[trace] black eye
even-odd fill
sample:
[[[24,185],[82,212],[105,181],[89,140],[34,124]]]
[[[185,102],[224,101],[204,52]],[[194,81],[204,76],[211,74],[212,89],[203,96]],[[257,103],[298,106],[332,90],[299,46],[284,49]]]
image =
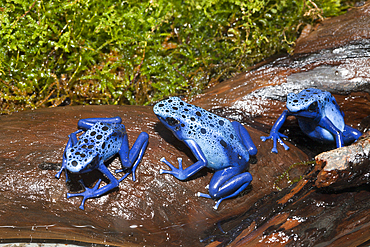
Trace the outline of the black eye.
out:
[[[168,117],[164,120],[171,126],[174,126],[178,124],[179,122],[179,121],[172,117]]]
[[[316,111],[318,104],[316,101],[314,102],[308,107],[308,111],[311,112],[312,112]]]

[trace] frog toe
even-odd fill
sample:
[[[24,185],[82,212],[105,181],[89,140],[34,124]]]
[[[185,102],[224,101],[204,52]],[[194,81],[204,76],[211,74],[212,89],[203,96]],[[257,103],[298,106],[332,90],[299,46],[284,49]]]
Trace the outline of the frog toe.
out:
[[[264,136],[261,136],[260,139],[264,142],[269,139],[271,139],[271,136],[266,136],[268,137]]]
[[[124,180],[127,176],[129,176],[130,173],[127,173],[119,179],[118,182],[119,183]],[[134,179],[133,177],[133,181],[136,181]]]
[[[220,204],[223,200],[224,199],[226,198],[222,198],[218,200],[217,199],[215,206],[212,208],[215,210],[217,210]]]
[[[199,192],[198,193],[197,191],[196,196],[201,197],[212,199],[210,198],[212,197],[208,194],[203,193]]]
[[[289,146],[286,145],[281,138],[278,138],[277,140],[281,146],[283,146],[285,150],[289,150]]]

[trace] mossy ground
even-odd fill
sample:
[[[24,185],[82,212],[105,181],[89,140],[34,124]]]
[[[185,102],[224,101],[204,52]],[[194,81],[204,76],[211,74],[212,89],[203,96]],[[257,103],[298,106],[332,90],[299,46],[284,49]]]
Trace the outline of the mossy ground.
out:
[[[305,25],[313,23],[323,18],[340,14],[353,3],[336,0],[286,0],[280,1],[258,0],[247,1],[233,0],[207,0],[195,1],[161,0],[127,1],[73,0],[69,1],[53,0],[45,1],[5,0],[0,10],[0,113],[5,114],[20,110],[67,104],[135,104],[146,105],[171,95],[182,95],[191,96],[235,74],[246,70],[248,66],[279,52],[291,52],[294,46],[294,42]]]

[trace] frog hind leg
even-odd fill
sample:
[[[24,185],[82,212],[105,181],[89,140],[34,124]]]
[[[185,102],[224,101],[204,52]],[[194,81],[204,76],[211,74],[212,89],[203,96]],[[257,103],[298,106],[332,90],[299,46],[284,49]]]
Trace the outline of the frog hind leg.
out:
[[[324,116],[321,120],[320,119],[319,126],[328,131],[334,136],[337,148],[343,147],[344,145],[343,136],[343,132],[342,132],[333,124],[329,118],[325,117]]]
[[[248,131],[246,130],[244,126],[242,126],[239,122],[233,121],[235,122],[232,122],[233,127],[240,139],[247,149],[249,154],[253,156],[255,156],[257,153],[257,149],[250,136]]]
[[[198,196],[207,198],[218,199],[213,209],[217,210],[218,207],[223,200],[236,196],[248,186],[252,180],[252,175],[248,172],[242,172],[242,168],[238,167],[229,167],[222,170],[216,171],[211,180],[209,187],[209,194],[198,193]]]
[[[141,160],[144,155],[144,153],[148,144],[149,135],[145,132],[142,132],[138,137],[130,150],[128,150],[129,146],[128,144],[127,135],[125,136],[120,149],[119,154],[122,163],[123,169],[116,170],[116,174],[117,173],[121,172],[130,167],[130,171],[123,176],[123,177],[119,179],[119,182],[123,181],[131,172],[133,177],[133,181],[137,180],[135,175],[136,169]]]
[[[358,131],[358,130],[347,125],[346,124],[343,133],[344,144],[345,143],[350,143],[356,141],[362,134],[362,132]]]
[[[83,186],[84,186],[85,190],[84,192],[78,193],[67,193],[67,198],[73,197],[82,196],[83,198],[82,202],[79,208],[83,210],[84,210],[84,204],[86,200],[87,199],[92,198],[99,197],[107,193],[118,186],[119,184],[118,180],[115,178],[104,164],[102,161],[97,169],[104,174],[110,181],[110,183],[100,188],[99,187],[102,180],[100,178],[98,181],[94,186],[93,188],[89,188],[84,185],[83,181],[80,181]]]

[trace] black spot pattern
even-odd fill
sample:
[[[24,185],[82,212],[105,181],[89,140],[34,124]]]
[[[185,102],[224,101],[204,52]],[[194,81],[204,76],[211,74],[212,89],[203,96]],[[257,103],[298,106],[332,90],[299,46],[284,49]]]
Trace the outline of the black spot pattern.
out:
[[[162,101],[156,104],[153,109],[154,113],[163,121],[165,119],[171,117],[179,121],[181,128],[181,130],[173,126],[166,126],[173,131],[176,136],[178,130],[181,138],[193,140],[200,146],[209,163],[221,163],[219,164],[207,164],[212,168],[217,170],[223,164],[229,163],[230,157],[234,151],[234,149],[241,147],[243,155],[243,160],[247,160],[249,158],[248,153],[240,142],[240,140],[235,131],[230,121],[226,119],[216,115],[196,106],[185,103],[176,97],[174,97]],[[239,160],[236,153],[233,158]]]
[[[287,107],[290,112],[296,112],[304,110],[312,112],[320,112],[323,108],[326,105],[321,102],[328,102],[329,99],[332,98],[331,94],[327,92],[314,88],[311,88],[303,90],[301,92],[297,94],[291,93],[288,95],[287,100]]]
[[[341,131],[344,131],[345,123],[339,107],[335,99],[329,92],[314,88],[310,88],[303,90],[298,94],[290,93],[287,98],[287,106],[288,110],[292,113],[304,112],[317,113],[312,116],[316,119],[320,119],[325,117],[330,120],[333,125]],[[301,119],[299,123],[302,130],[304,132],[312,138],[322,140],[328,140],[332,138],[332,136],[327,130],[323,130],[323,128],[318,126],[309,125],[305,124],[307,120]],[[315,135],[311,135],[313,127],[321,136]]]
[[[123,124],[109,124],[98,122],[80,136],[80,140],[72,147],[66,150],[66,157],[68,157],[66,168],[73,172],[78,172],[84,169],[90,168],[94,168],[98,163],[97,157],[101,158],[104,162],[107,158],[108,159],[119,151],[121,147],[123,137],[126,133],[125,128]]]

